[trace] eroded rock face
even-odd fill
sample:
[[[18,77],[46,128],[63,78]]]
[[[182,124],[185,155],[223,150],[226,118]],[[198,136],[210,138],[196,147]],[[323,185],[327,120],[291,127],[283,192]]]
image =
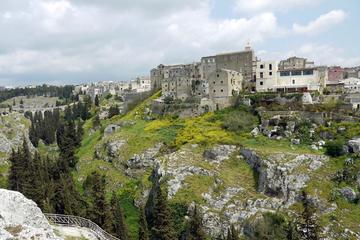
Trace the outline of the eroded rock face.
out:
[[[306,184],[310,179],[311,172],[319,168],[322,164],[328,160],[327,156],[306,154],[302,155],[288,154],[274,154],[265,158],[260,157],[256,152],[246,149],[242,149],[241,152],[246,159],[248,163],[259,175],[258,184],[258,191],[264,193],[268,196],[283,199],[287,205],[294,203],[298,193]]]
[[[120,139],[121,140],[117,140],[109,142],[106,144],[106,148],[107,150],[108,156],[113,158],[117,157],[118,153],[119,150],[127,143],[126,140]]]
[[[360,138],[356,138],[356,139],[349,140],[348,143],[349,151],[352,153],[359,153],[360,151]]]
[[[142,169],[146,168],[153,167],[155,163],[155,157],[163,145],[164,144],[158,143],[160,144],[156,144],[153,148],[150,148],[146,150],[141,154],[135,154],[131,159],[127,161],[127,164],[126,164],[129,169]]]
[[[47,220],[41,211],[34,202],[24,197],[21,193],[2,189],[0,189],[0,239],[14,238],[19,239],[37,239],[41,240],[50,239],[60,239],[56,237],[52,229]]]
[[[357,196],[356,192],[351,188],[349,187],[345,187],[339,190],[340,193],[347,201],[352,202],[356,200]]]
[[[232,153],[234,153],[237,149],[237,147],[233,145],[218,145],[213,148],[208,150],[205,150],[204,152],[204,156],[209,162],[219,164],[224,161],[229,159]]]

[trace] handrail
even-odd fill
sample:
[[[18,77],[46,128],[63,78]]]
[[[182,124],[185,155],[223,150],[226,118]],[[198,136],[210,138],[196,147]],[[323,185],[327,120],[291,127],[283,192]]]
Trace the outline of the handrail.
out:
[[[105,231],[96,224],[90,220],[81,217],[69,215],[55,214],[44,213],[45,216],[51,224],[56,225],[66,226],[73,227],[79,227],[86,228],[90,230],[101,240],[120,240],[120,239],[113,236]]]

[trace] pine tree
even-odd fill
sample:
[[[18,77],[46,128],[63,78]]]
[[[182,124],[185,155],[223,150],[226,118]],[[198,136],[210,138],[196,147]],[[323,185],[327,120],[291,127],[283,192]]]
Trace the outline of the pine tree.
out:
[[[206,235],[203,228],[202,222],[202,218],[199,213],[197,209],[197,207],[196,205],[192,213],[191,218],[187,226],[185,237],[185,240],[204,240],[206,239]]]
[[[82,209],[87,205],[83,202],[79,193],[76,189],[71,174],[60,174],[60,179],[56,182],[55,187],[54,208],[56,213],[60,214],[73,215],[82,216]]]
[[[318,240],[319,238],[319,225],[317,224],[316,209],[314,205],[310,200],[307,194],[304,190],[302,193],[302,204],[304,209],[301,215],[301,219],[300,219],[298,224],[299,228],[299,232],[301,239],[312,240]]]
[[[120,199],[116,196],[115,192],[113,192],[112,197],[110,204],[111,205],[112,221],[112,232],[118,237],[122,240],[129,240],[128,231],[126,225],[122,207],[121,208]]]
[[[170,211],[168,207],[166,197],[163,193],[159,183],[157,183],[155,187],[156,189],[156,197],[155,201],[154,212],[153,225],[151,229],[151,240],[172,240],[175,238],[174,236],[171,219],[170,215]]]
[[[139,227],[139,240],[149,240],[149,236],[147,223],[146,221],[145,212],[143,208],[140,208],[140,212]]]
[[[95,97],[94,103],[96,107],[99,107],[99,98],[97,94]]]
[[[19,160],[20,155],[19,151],[15,151],[13,148],[9,160],[10,164],[11,163],[9,175],[8,180],[8,185],[9,189],[16,191],[19,191],[20,189],[20,172],[21,170],[19,164],[20,158]]]
[[[87,194],[90,199],[91,205],[87,212],[88,218],[99,225],[100,227],[105,228],[109,228],[110,225],[108,221],[107,223],[108,217],[109,206],[106,201],[105,194],[106,181],[105,176],[100,174],[97,172],[92,172],[87,178],[84,183],[84,187]]]

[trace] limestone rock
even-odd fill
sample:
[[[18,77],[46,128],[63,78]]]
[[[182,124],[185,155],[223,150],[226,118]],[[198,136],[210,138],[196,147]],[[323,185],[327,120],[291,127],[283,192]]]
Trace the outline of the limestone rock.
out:
[[[351,188],[349,187],[345,187],[339,190],[340,193],[347,201],[352,202],[357,198],[356,192]]]
[[[45,217],[37,206],[33,201],[26,198],[21,193],[17,192],[0,189],[0,235],[1,239],[6,239],[6,237],[12,238],[16,237],[18,239],[37,239],[41,240],[54,239],[60,239],[56,237],[50,225]]]
[[[118,153],[118,152],[127,142],[126,140],[120,139],[118,140],[116,140],[108,142],[106,145],[107,152],[109,157],[117,157]]]
[[[232,153],[236,151],[236,146],[230,145],[218,145],[213,148],[209,150],[204,151],[204,156],[209,162],[220,164],[221,162],[229,159]]]
[[[113,124],[111,124],[107,126],[104,130],[104,136],[108,136],[117,131],[120,127],[120,126]]]
[[[356,138],[356,139],[349,140],[348,142],[349,152],[354,153],[359,153],[360,151],[360,138]]]
[[[258,191],[264,193],[269,196],[279,198],[285,200],[286,204],[292,204],[295,200],[299,192],[306,184],[310,179],[311,171],[318,169],[324,162],[328,160],[326,156],[306,154],[301,155],[291,154],[274,154],[265,158],[260,157],[256,152],[248,149],[242,149],[241,153],[245,158],[250,166],[259,174],[258,185]],[[298,170],[303,167],[308,170]]]

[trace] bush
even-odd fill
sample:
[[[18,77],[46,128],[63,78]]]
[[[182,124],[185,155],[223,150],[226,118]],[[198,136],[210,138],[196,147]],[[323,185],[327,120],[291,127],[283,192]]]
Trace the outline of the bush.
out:
[[[344,149],[343,151],[344,142],[340,140],[335,140],[337,141],[328,142],[326,143],[325,148],[326,149],[325,153],[330,156],[333,157],[338,157],[344,155]]]
[[[262,214],[262,218],[258,219],[253,222],[249,222],[245,223],[244,230],[244,234],[246,239],[252,240],[261,239],[270,239],[283,240],[287,239],[288,225],[285,218],[281,215],[276,213],[269,213],[271,212]]]
[[[234,132],[248,132],[252,130],[257,124],[258,119],[257,118],[257,117],[248,112],[244,111],[235,111],[224,115],[223,117],[223,121],[222,128],[226,129],[226,130]]]

